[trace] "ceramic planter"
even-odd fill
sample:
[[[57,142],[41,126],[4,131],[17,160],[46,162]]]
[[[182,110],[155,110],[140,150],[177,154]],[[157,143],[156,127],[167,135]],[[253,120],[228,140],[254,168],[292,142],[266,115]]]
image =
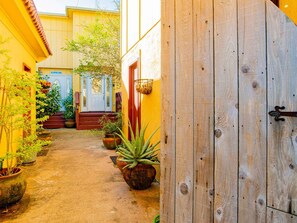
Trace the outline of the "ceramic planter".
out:
[[[73,128],[75,126],[75,122],[74,119],[66,119],[65,124],[66,127],[69,128]]]
[[[32,152],[22,161],[22,165],[31,165],[35,163],[36,161],[37,156],[37,152]]]
[[[127,164],[127,162],[119,160],[119,159],[122,157],[118,156],[116,162],[117,167],[119,168],[122,173],[123,169]]]
[[[136,167],[129,169],[131,168],[126,168],[122,169],[123,176],[127,184],[132,188],[138,190],[143,190],[149,188],[154,180],[156,175],[156,171],[154,167],[151,165],[142,164],[138,164]]]
[[[51,133],[49,131],[43,130],[43,131],[38,133],[37,136],[38,134],[38,139],[46,141],[51,141],[52,139]]]
[[[21,169],[19,168],[14,168],[14,173],[8,176],[0,176],[0,207],[4,207],[10,204],[16,203],[18,201],[22,198],[25,192],[26,186],[26,182]],[[8,170],[4,167],[1,172],[2,174]]]
[[[121,139],[119,137],[113,136],[111,137],[105,137],[102,139],[103,143],[106,148],[111,150],[116,148],[116,146],[121,144]]]

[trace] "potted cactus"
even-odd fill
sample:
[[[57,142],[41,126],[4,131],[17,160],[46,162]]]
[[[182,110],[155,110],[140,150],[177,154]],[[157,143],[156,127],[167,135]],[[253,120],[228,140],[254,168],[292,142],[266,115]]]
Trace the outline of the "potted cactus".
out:
[[[157,157],[158,154],[156,152],[160,149],[155,147],[159,146],[160,140],[153,144],[150,143],[150,141],[159,128],[155,130],[150,134],[145,141],[145,133],[148,125],[145,125],[143,128],[139,129],[136,123],[136,131],[135,136],[130,123],[129,122],[129,127],[131,137],[131,141],[125,136],[121,130],[119,131],[122,133],[117,135],[122,139],[123,144],[117,148],[117,153],[120,158],[118,160],[126,163],[122,170],[123,176],[127,184],[132,188],[138,190],[148,189],[155,178],[156,171],[153,165],[159,165],[159,161]]]

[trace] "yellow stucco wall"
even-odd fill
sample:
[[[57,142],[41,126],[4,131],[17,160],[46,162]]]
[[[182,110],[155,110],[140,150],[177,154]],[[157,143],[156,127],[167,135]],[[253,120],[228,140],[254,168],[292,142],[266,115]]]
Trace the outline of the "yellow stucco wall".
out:
[[[65,46],[66,41],[74,39],[75,37],[83,32],[84,26],[94,22],[97,18],[104,23],[106,21],[104,16],[102,16],[102,12],[98,13],[98,11],[71,7],[66,9],[66,15],[58,14],[40,14],[40,16],[45,32],[47,36],[53,52],[53,56],[42,62],[38,64],[38,69],[44,74],[50,74],[51,71],[62,71],[63,74],[73,74],[73,79],[72,85],[73,92],[81,92],[81,80],[79,76],[74,74],[73,73],[73,69],[77,67],[81,58],[79,54],[66,51],[64,51],[60,48],[66,47]],[[115,110],[115,92],[118,92],[120,89],[113,88],[113,110]],[[118,18],[119,14],[116,13],[110,13]]]
[[[297,1],[295,0],[280,0],[279,2],[279,6],[282,11],[290,18],[292,19],[295,24],[297,24]]]
[[[153,79],[153,89],[152,93],[148,95],[140,94],[141,98],[141,117],[142,121],[149,124],[148,133],[152,132],[152,130],[160,126],[161,116],[161,110],[160,79],[160,31],[161,25],[159,21],[150,32],[145,36],[130,50],[125,55],[122,59],[122,104],[124,124],[124,131],[127,135],[128,127],[127,125],[128,121],[128,105],[129,79],[129,66],[133,64],[136,60],[140,61],[140,77],[143,78]],[[160,138],[159,133],[155,135],[154,141],[155,140]]]
[[[138,60],[140,77],[144,79],[153,79],[153,88],[152,93],[148,95],[140,94],[141,100],[141,120],[144,124],[149,123],[147,131],[147,135],[151,134],[156,128],[160,127],[161,121],[161,92],[160,81],[161,75],[160,58],[161,42],[160,1],[158,0],[147,1],[143,0],[121,0],[121,43],[122,65],[122,108],[124,123],[123,129],[126,136],[128,132],[128,124],[129,76],[129,67]],[[160,129],[151,141],[153,143],[160,139]],[[140,11],[136,11],[138,8]]]
[[[9,67],[19,72],[24,72],[24,64],[31,69],[32,79],[36,71],[36,60],[41,60],[49,55],[43,51],[45,47],[32,22],[32,26],[29,26],[34,30],[29,30],[21,25],[26,17],[26,23],[31,22],[30,18],[21,1],[16,1],[16,5],[14,1],[13,1],[11,2],[0,3],[0,34],[2,38],[8,40],[2,47],[7,50],[7,53],[11,59]],[[5,137],[1,139],[3,140],[0,143],[0,157],[4,155],[6,151]],[[34,107],[32,107],[31,116],[31,120],[35,121],[36,112]],[[15,134],[14,142],[17,142],[19,137],[22,137],[22,131]],[[24,38],[24,34],[31,37],[30,41]],[[31,88],[31,94],[33,98],[35,95],[35,91]],[[32,131],[35,131],[35,126],[32,126]],[[14,149],[16,149],[16,144],[14,144]],[[13,18],[9,16],[13,14]],[[13,11],[6,11],[11,10]],[[22,13],[24,14],[17,14]]]

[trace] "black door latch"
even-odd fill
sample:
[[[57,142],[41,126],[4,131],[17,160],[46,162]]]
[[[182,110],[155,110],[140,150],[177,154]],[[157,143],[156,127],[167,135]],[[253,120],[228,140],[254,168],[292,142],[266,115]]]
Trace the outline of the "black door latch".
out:
[[[283,117],[281,116],[297,117],[297,112],[287,112],[281,111],[279,110],[284,110],[285,108],[284,106],[280,107],[281,106],[275,106],[275,111],[271,111],[270,110],[269,115],[275,117],[275,121],[285,121],[285,119],[280,117]]]

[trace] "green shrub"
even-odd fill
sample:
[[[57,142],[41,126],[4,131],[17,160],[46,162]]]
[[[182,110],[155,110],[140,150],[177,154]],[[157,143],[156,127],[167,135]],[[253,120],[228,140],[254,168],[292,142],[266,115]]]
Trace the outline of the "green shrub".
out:
[[[74,119],[75,115],[75,113],[73,103],[73,96],[72,89],[71,89],[69,94],[68,95],[63,101],[63,103],[62,101],[65,110],[64,113],[64,118],[67,119]]]

